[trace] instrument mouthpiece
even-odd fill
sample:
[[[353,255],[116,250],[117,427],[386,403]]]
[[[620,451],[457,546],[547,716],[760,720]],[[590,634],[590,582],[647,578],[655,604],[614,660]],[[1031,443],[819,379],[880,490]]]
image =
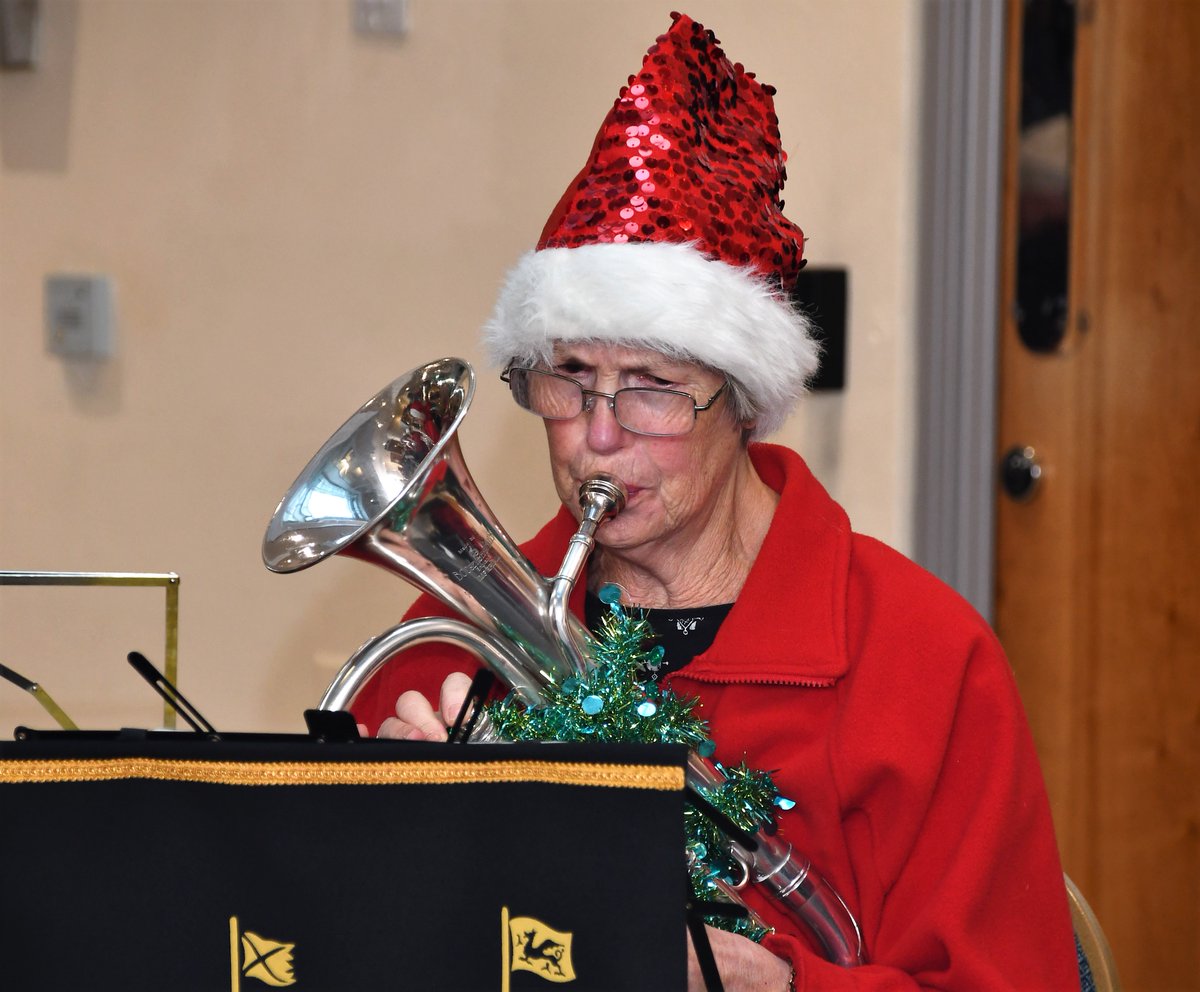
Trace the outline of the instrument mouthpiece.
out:
[[[601,472],[586,479],[579,487],[579,504],[585,512],[592,507],[599,511],[600,516],[616,515],[623,510],[627,499],[627,490],[623,483],[615,477]]]

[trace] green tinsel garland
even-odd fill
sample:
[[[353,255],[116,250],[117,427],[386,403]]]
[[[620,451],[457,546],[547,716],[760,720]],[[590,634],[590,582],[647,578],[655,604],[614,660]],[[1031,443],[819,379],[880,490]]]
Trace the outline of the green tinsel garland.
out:
[[[603,621],[592,669],[546,688],[547,705],[529,710],[513,694],[487,708],[498,734],[512,741],[589,741],[687,744],[703,757],[711,757],[716,746],[709,737],[707,723],[694,715],[697,699],[683,699],[642,676],[657,670],[663,655],[662,647],[645,647],[654,634],[644,617],[621,608],[617,586],[602,587],[600,597],[611,609]],[[715,764],[725,780],[716,788],[700,790],[707,801],[742,828],[751,833],[772,820],[774,807],[791,808],[792,802],[781,797],[768,772],[754,770],[743,764],[731,769]],[[741,878],[741,868],[729,854],[720,832],[708,818],[689,805],[685,807],[686,848],[693,894],[700,899],[717,902],[726,901],[719,884]],[[770,931],[745,920],[713,915],[705,922],[759,941]]]

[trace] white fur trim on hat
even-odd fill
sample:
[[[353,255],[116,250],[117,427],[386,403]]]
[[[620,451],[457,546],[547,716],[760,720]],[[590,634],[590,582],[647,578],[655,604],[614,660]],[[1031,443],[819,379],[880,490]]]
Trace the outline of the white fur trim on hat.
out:
[[[769,435],[783,424],[818,365],[819,349],[810,332],[810,322],[754,272],[711,259],[689,245],[664,241],[545,249],[526,253],[508,275],[483,334],[489,360],[498,367],[513,359],[550,361],[555,342],[584,340],[653,348],[677,358],[696,361],[735,378],[760,408],[754,437]]]

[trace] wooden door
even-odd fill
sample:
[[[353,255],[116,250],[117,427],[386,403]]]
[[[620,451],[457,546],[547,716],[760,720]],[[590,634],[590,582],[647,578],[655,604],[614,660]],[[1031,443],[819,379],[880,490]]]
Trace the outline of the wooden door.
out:
[[[1016,670],[1047,776],[1065,868],[1093,905],[1113,947],[1117,968],[1128,992],[1200,989],[1200,0],[1079,0],[1075,51],[1067,308],[1064,337],[1050,350],[1035,352],[1021,342],[1010,305],[1002,318],[998,457],[1015,445],[1034,447],[1043,475],[1025,503],[998,496],[996,626]],[[1003,300],[1015,300],[1016,178],[1020,30],[1024,3],[1011,5]]]

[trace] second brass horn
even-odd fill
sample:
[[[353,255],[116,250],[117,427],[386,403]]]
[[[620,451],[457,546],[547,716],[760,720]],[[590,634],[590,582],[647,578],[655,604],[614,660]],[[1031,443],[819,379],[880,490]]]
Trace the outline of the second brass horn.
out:
[[[424,640],[451,641],[474,652],[531,706],[544,701],[542,689],[589,665],[595,640],[565,607],[569,590],[590,551],[592,534],[606,508],[603,482],[570,546],[558,576],[546,580],[529,562],[494,517],[465,467],[456,435],[474,395],[475,379],[470,365],[448,357],[412,370],[369,399],[315,454],[279,504],[264,536],[263,555],[267,567],[276,572],[295,572],[339,553],[362,559],[397,573],[446,605],[463,619],[424,618],[402,623],[367,642],[347,662],[321,699],[322,709],[345,709],[372,674],[400,649]],[[845,967],[862,963],[861,936],[856,922],[835,890],[778,836],[760,835],[753,851],[730,840],[730,850],[746,869],[746,882],[755,882],[812,932],[828,959]],[[709,788],[720,780],[719,771],[692,752],[687,774],[691,784]]]

